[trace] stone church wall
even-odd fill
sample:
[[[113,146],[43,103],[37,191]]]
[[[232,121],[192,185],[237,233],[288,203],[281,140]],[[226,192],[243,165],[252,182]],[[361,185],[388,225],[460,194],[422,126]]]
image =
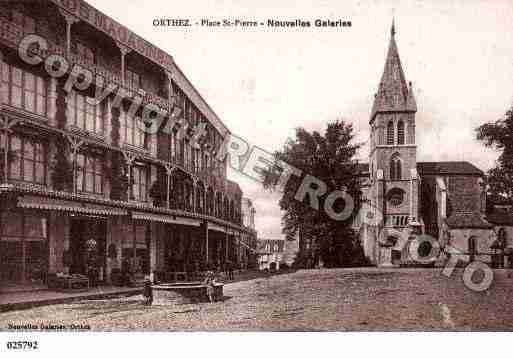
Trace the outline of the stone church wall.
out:
[[[446,178],[446,183],[448,190],[448,198],[449,202],[448,207],[448,217],[451,212],[483,212],[485,208],[481,208],[481,187],[479,183],[479,178],[475,176],[468,176],[460,175],[458,176],[451,176]]]

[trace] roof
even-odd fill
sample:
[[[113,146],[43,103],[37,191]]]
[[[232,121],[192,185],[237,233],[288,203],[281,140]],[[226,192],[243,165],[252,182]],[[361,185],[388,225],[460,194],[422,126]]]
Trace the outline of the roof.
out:
[[[370,119],[372,121],[377,112],[416,112],[417,108],[411,85],[408,87],[402,67],[395,39],[395,26],[393,22],[391,30],[391,36],[383,74],[375,97]]]
[[[485,174],[481,170],[472,164],[468,162],[464,161],[448,161],[444,162],[417,162],[417,169],[420,175],[473,175],[482,176]],[[360,175],[369,175],[369,163],[358,163],[357,167]]]
[[[243,226],[211,216],[175,209],[171,209],[160,207],[156,207],[150,204],[115,200],[104,198],[93,197],[83,194],[78,194],[62,191],[51,190],[41,186],[29,184],[13,184],[5,183],[0,185],[0,196],[6,195],[11,193],[17,196],[22,193],[23,197],[31,195],[64,200],[75,201],[83,206],[86,203],[108,206],[115,208],[120,208],[134,211],[134,210],[152,213],[166,214],[176,217],[181,217],[193,219],[204,220],[226,227],[251,233],[255,233],[254,229]],[[11,205],[19,205],[18,199],[7,198]],[[54,208],[60,210],[71,211],[67,208]],[[5,197],[0,199],[6,201]],[[117,215],[121,215],[118,210]]]
[[[427,174],[437,175],[442,174],[449,175],[453,174],[462,175],[473,175],[482,176],[485,174],[481,170],[472,164],[468,162],[464,161],[450,161],[446,162],[417,162],[417,169],[420,174],[429,175]]]
[[[446,224],[451,228],[477,228],[488,229],[494,227],[489,222],[485,220],[483,215],[481,213],[473,212],[456,212],[446,219]]]
[[[505,210],[500,210],[496,209],[492,212],[487,214],[486,216],[486,220],[491,223],[496,225],[509,226],[513,226],[513,214],[511,211]]]
[[[284,251],[285,241],[286,240],[278,239],[258,239],[257,250],[261,254],[265,253],[269,253],[282,252]],[[275,245],[278,245],[278,249],[277,251],[273,250]],[[266,247],[269,243],[270,250],[268,251],[267,252]]]

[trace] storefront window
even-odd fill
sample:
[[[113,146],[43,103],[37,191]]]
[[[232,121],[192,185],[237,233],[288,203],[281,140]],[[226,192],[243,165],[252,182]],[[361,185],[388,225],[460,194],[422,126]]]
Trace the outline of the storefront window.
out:
[[[127,235],[123,243],[123,249],[122,254],[124,263],[130,263],[131,271],[136,274],[147,273],[149,272],[149,251],[146,239],[147,224],[143,223],[132,224],[127,224],[126,231]]]
[[[147,225],[138,225],[135,229],[136,258],[136,268],[137,272],[144,273],[149,273],[148,256],[149,252],[147,246],[146,237],[146,233]]]
[[[24,282],[35,283],[42,283],[46,276],[48,261],[47,230],[47,221],[46,217],[35,214],[26,214],[14,212],[2,212],[0,219],[2,224],[0,243],[0,279],[5,282],[10,283]]]

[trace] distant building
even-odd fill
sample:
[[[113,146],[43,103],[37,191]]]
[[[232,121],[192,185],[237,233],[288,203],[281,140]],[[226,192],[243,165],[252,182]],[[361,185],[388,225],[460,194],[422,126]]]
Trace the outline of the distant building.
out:
[[[244,197],[241,204],[242,206],[242,217],[243,225],[249,228],[254,229],[255,229],[255,217],[256,211],[250,198]]]
[[[284,256],[285,240],[262,239],[258,239],[258,260],[259,270],[280,270],[280,265],[284,260]]]
[[[243,227],[247,230],[242,235],[241,240],[241,249],[238,262],[243,264],[243,269],[255,269],[257,265],[257,232],[255,228],[255,217],[256,211],[253,206],[252,201],[248,198],[244,197],[241,201],[241,214]]]

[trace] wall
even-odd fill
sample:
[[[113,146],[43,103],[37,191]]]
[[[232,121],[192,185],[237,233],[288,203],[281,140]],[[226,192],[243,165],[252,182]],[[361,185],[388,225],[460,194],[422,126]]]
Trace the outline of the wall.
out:
[[[476,176],[455,175],[446,177],[445,182],[447,187],[449,204],[448,207],[448,216],[450,216],[450,212],[483,212],[485,208],[482,208],[481,198],[482,188],[479,183],[480,182],[480,178]]]
[[[465,253],[468,253],[468,239],[472,236],[477,237],[476,244],[478,254],[479,253],[490,253],[491,251],[490,247],[492,243],[495,238],[493,231],[488,229],[451,229],[450,232],[451,238],[449,243],[452,247],[457,249]],[[490,262],[490,255],[478,255],[476,259],[486,262]],[[456,256],[460,258],[464,261],[464,256]]]

